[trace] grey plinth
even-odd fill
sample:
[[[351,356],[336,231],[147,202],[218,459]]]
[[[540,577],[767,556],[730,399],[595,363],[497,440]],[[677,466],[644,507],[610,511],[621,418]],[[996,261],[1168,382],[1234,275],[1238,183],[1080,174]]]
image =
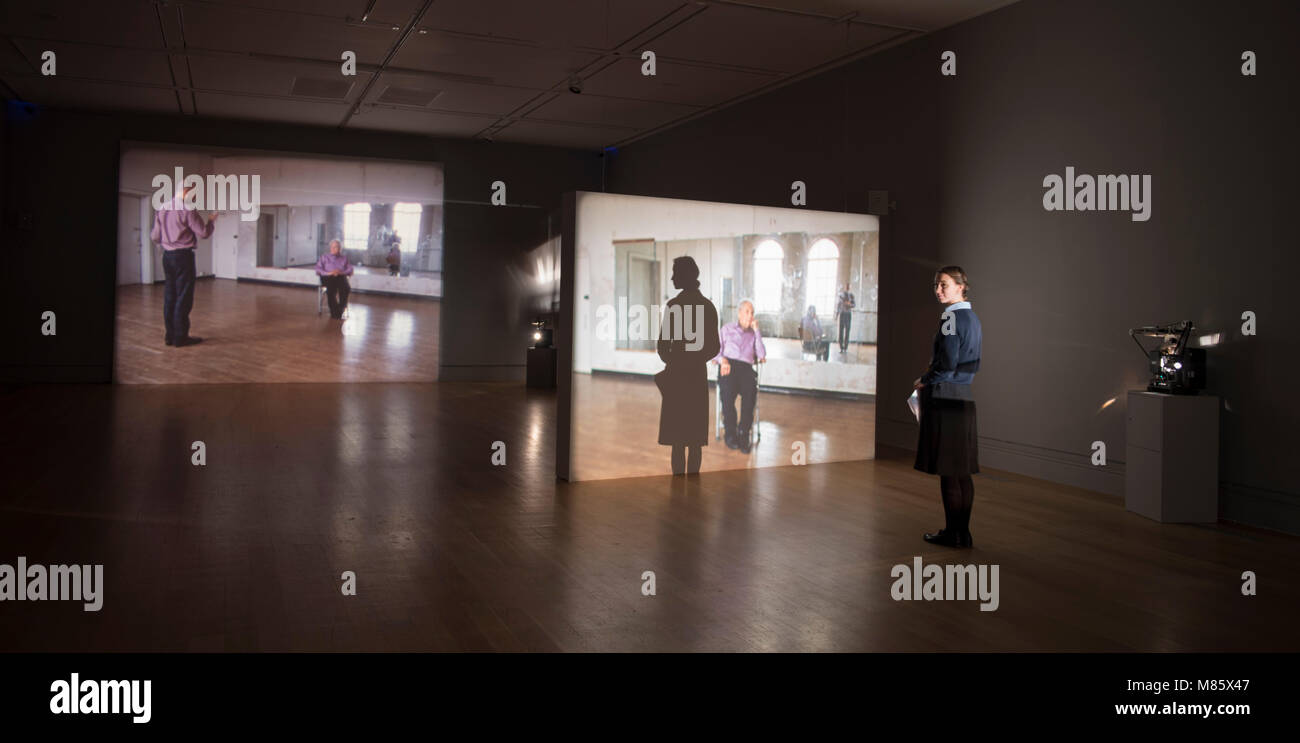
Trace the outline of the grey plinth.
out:
[[[1127,449],[1125,505],[1128,510],[1161,522],[1190,523],[1216,522],[1218,517],[1219,397],[1204,395],[1172,395],[1142,391],[1129,391],[1127,399]]]

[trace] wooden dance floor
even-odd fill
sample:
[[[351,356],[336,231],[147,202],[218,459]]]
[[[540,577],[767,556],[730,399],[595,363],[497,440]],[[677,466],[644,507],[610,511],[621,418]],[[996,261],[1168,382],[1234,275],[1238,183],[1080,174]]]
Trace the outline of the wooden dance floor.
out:
[[[190,333],[205,339],[201,344],[179,348],[165,346],[162,313],[164,284],[118,286],[114,378],[119,383],[327,382],[434,381],[438,376],[439,301],[352,292],[347,320],[331,320],[327,306],[317,315],[316,287],[293,287],[219,279],[201,279],[197,281]]]
[[[573,480],[585,480],[670,474],[670,447],[657,444],[662,396],[650,376],[596,374],[574,374],[573,452]],[[803,441],[807,464],[870,459],[874,450],[875,402],[865,398],[860,400],[762,391],[758,393],[759,428],[763,437],[747,455],[713,438],[717,418],[716,385],[710,383],[710,442],[702,451],[701,471],[792,465],[793,443]],[[740,403],[738,398],[735,405],[739,417]]]

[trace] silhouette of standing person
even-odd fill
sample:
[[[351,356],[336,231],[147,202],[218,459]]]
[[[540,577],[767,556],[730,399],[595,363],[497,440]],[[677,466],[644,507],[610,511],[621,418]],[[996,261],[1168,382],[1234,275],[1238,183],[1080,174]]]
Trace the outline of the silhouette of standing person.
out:
[[[681,291],[665,305],[657,350],[667,367],[655,377],[662,395],[659,444],[672,446],[671,461],[673,474],[699,473],[703,446],[707,446],[709,431],[709,387],[707,377],[707,364],[720,352],[719,320],[716,308],[699,290],[699,269],[693,258],[685,256],[674,259],[672,266],[672,284]]]

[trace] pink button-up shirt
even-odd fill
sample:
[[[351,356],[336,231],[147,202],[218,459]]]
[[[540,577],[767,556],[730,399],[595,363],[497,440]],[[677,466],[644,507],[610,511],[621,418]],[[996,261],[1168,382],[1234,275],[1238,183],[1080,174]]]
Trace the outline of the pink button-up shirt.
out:
[[[198,239],[211,237],[214,222],[204,220],[196,210],[183,208],[182,198],[178,196],[169,204],[169,208],[157,211],[150,235],[152,240],[162,246],[165,251],[194,248]]]
[[[719,331],[721,350],[713,360],[719,363],[723,357],[754,364],[760,359],[765,359],[766,351],[760,334],[756,326],[747,331],[741,329],[738,322],[733,321],[721,327]]]

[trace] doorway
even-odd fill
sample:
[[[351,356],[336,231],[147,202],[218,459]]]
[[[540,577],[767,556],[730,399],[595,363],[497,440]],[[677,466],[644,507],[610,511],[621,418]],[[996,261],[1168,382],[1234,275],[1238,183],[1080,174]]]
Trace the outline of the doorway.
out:
[[[141,219],[141,197],[119,193],[119,199],[117,221],[118,226],[117,243],[117,285],[142,283],[142,267],[145,256]]]

